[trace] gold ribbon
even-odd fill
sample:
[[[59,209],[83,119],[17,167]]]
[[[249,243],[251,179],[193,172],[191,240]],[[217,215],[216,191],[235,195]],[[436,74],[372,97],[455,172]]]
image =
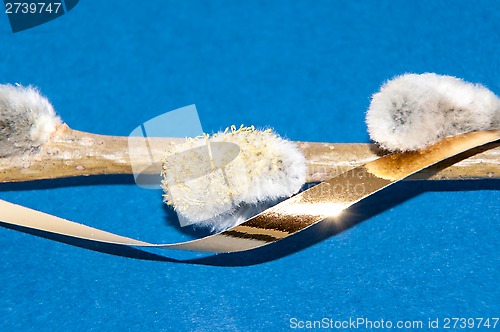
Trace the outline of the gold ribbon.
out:
[[[428,148],[413,152],[404,152],[387,155],[323,182],[270,208],[239,225],[217,234],[187,242],[168,244],[157,244],[140,241],[94,228],[4,201],[0,200],[0,221],[4,223],[98,243],[113,244],[126,246],[168,248],[210,252],[235,252],[248,250],[264,246],[290,236],[324,220],[334,220],[340,216],[345,209],[386,187],[441,161],[471,149],[500,139],[500,130],[475,132],[447,138]]]

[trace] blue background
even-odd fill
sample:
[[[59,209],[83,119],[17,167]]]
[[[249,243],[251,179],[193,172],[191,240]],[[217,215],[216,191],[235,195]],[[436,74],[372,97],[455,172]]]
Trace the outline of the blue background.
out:
[[[150,1],[86,0],[58,19],[27,31],[12,34],[6,15],[0,12],[0,83],[36,84],[47,95],[62,118],[74,129],[112,135],[128,135],[136,126],[166,111],[196,103],[204,130],[210,133],[234,124],[274,127],[277,132],[293,140],[339,142],[369,142],[363,118],[371,96],[385,80],[405,72],[438,72],[481,83],[500,95],[500,3],[496,1],[215,1]],[[424,320],[448,317],[498,317],[500,313],[499,181],[437,183],[401,183],[350,211],[353,227],[339,234],[323,225],[289,241],[244,254],[208,256],[166,251],[159,253],[174,259],[162,261],[157,256],[80,243],[71,245],[0,227],[0,330],[181,330],[213,331],[287,330],[293,317],[301,320],[331,318],[338,320],[361,317],[396,321],[401,319]],[[171,212],[162,205],[160,192],[140,189],[129,176],[101,177],[0,185],[0,198],[93,226],[149,241],[177,241],[194,235],[176,227]]]

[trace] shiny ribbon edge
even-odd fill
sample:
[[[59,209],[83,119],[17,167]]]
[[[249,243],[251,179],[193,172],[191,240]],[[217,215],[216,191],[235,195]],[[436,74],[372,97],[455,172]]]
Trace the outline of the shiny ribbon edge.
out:
[[[362,166],[357,167],[321,183],[294,196],[272,207],[236,226],[217,234],[210,235],[203,238],[185,242],[161,244],[145,242],[122,236],[61,218],[2,200],[0,200],[0,222],[78,239],[99,243],[138,247],[150,247],[208,252],[234,252],[250,250],[270,244],[295,234],[321,221],[337,217],[349,207],[383,189],[407,177],[439,162],[471,149],[500,139],[500,130],[475,132],[449,137],[427,148],[417,151],[393,153],[377,159]],[[347,187],[352,189],[339,192],[334,189]],[[363,190],[353,190],[363,186]]]

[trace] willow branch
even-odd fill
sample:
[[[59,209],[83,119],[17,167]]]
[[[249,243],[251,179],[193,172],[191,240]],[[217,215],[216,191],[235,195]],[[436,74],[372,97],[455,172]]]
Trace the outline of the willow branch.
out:
[[[170,144],[179,144],[185,139],[173,138],[159,138],[121,137],[98,135],[74,130],[63,124],[56,131],[49,142],[37,150],[17,155],[0,158],[0,182],[19,182],[80,176],[115,174],[133,174],[132,159],[136,168],[143,169],[144,174],[159,174],[161,170],[161,159]],[[320,182],[378,158],[388,153],[371,144],[341,144],[306,142],[297,142],[298,147],[302,150],[307,160],[308,169],[307,182]],[[500,178],[500,143],[497,142],[471,150],[426,169],[409,178],[411,180],[443,180]],[[148,149],[141,148],[145,143]],[[132,146],[129,150],[129,139]]]

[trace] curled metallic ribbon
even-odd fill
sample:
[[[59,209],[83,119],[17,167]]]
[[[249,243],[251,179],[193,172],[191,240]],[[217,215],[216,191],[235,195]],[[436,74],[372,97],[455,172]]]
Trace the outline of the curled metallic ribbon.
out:
[[[500,140],[500,130],[468,133],[447,138],[427,148],[418,151],[395,153],[387,155],[323,182],[270,208],[239,225],[222,232],[192,241],[168,244],[156,244],[141,241],[104,231],[4,201],[0,200],[0,222],[69,237],[100,243],[128,246],[166,248],[210,252],[235,252],[253,249],[267,245],[295,234],[321,221],[339,217],[342,212],[354,204],[397,182],[434,164],[476,147]]]

